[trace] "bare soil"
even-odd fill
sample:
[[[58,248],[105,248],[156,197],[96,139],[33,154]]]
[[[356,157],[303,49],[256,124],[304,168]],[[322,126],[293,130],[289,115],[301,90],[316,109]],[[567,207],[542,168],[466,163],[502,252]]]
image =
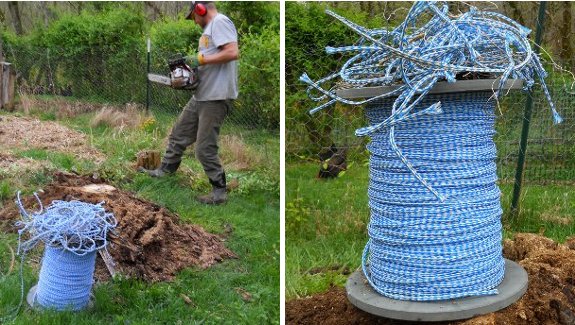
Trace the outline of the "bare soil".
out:
[[[558,324],[575,324],[575,238],[569,239],[564,244],[560,244],[550,239],[534,234],[521,233],[516,235],[514,239],[505,241],[503,253],[506,258],[517,262],[524,267],[528,274],[529,278],[528,290],[522,298],[510,306],[497,312],[462,321],[438,323],[433,324],[488,325],[516,324],[521,325],[541,324],[545,325]],[[333,287],[326,292],[300,299],[291,300],[286,303],[286,324],[422,324],[411,322],[399,321],[373,316],[353,306],[347,299],[344,288]]]
[[[85,159],[89,159],[98,162],[104,161],[104,157],[102,153],[87,144],[88,142],[87,136],[77,131],[70,129],[55,122],[49,121],[41,121],[35,118],[29,117],[5,116],[0,116],[0,149],[28,149],[33,148],[58,151],[71,154],[78,158]]]
[[[46,162],[35,160],[28,158],[20,158],[10,154],[6,153],[0,152],[0,175],[5,174],[10,175],[14,175],[18,172],[24,172],[36,170],[46,167],[48,165]]]
[[[108,212],[112,212],[118,221],[117,236],[112,237],[108,250],[114,260],[116,271],[128,277],[137,277],[149,282],[166,281],[172,280],[178,271],[184,268],[193,266],[206,268],[226,258],[236,258],[235,254],[225,247],[221,237],[207,232],[200,226],[181,223],[177,215],[160,206],[136,197],[132,194],[105,184],[104,179],[87,176],[80,176],[61,173],[55,173],[54,182],[45,187],[39,195],[43,204],[48,205],[55,200],[79,200],[95,204],[104,201],[104,207]],[[10,202],[0,212],[0,221],[4,220],[4,224],[12,225],[13,221],[20,218],[16,205]],[[95,276],[98,281],[108,280],[110,275],[102,259],[98,255]],[[25,197],[22,202],[29,211],[36,211],[36,204],[34,197]]]

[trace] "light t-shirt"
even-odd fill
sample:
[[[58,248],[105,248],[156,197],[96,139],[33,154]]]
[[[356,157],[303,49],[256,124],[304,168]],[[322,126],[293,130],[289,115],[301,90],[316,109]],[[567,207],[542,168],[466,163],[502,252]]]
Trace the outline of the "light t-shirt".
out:
[[[208,64],[197,67],[200,81],[195,94],[196,101],[204,101],[234,99],[238,98],[238,74],[237,59],[229,62],[221,64]],[[232,21],[226,16],[222,14],[217,14],[205,27],[199,42],[199,52],[207,56],[217,53],[220,46],[233,42],[237,42],[237,31]]]

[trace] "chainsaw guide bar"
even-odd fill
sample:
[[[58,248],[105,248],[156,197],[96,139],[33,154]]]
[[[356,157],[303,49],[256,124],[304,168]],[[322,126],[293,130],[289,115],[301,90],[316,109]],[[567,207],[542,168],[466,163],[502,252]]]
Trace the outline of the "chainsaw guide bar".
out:
[[[148,76],[148,80],[153,82],[169,86],[171,86],[171,81],[170,77],[162,75],[155,74],[149,73]]]

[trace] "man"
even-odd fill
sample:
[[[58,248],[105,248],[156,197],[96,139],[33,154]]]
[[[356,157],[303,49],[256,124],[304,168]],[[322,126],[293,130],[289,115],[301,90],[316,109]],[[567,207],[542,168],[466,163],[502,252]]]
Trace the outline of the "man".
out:
[[[186,19],[192,20],[204,30],[198,44],[198,54],[186,57],[188,65],[192,68],[198,68],[199,85],[194,95],[186,105],[173,128],[169,137],[169,142],[160,167],[154,170],[145,170],[148,174],[154,177],[160,177],[174,172],[178,169],[185,149],[196,142],[196,157],[200,161],[212,187],[211,193],[197,198],[201,202],[207,204],[221,204],[227,201],[226,184],[226,177],[218,156],[218,139],[220,128],[224,119],[231,109],[231,100],[236,99],[238,95],[237,76],[237,60],[239,56],[236,28],[229,18],[218,12],[214,3],[210,1],[194,1]]]

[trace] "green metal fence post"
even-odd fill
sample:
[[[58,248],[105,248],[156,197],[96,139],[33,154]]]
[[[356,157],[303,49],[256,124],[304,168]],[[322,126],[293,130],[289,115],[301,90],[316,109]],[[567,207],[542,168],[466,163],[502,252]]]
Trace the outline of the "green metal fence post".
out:
[[[150,82],[148,78],[148,74],[150,73],[151,59],[151,42],[149,36],[147,39],[147,64],[146,83],[147,81],[146,90],[146,113],[149,113],[150,99]]]
[[[533,91],[530,90],[526,101],[523,118],[522,133],[521,132],[519,155],[517,165],[511,208],[512,213],[518,213],[518,205],[522,186],[527,144],[528,136],[533,106]],[[545,13],[546,1],[539,1],[539,11],[537,21],[537,26],[535,42],[536,45],[534,50],[535,54],[539,54],[539,45],[540,47],[543,31],[543,25],[545,17]]]

